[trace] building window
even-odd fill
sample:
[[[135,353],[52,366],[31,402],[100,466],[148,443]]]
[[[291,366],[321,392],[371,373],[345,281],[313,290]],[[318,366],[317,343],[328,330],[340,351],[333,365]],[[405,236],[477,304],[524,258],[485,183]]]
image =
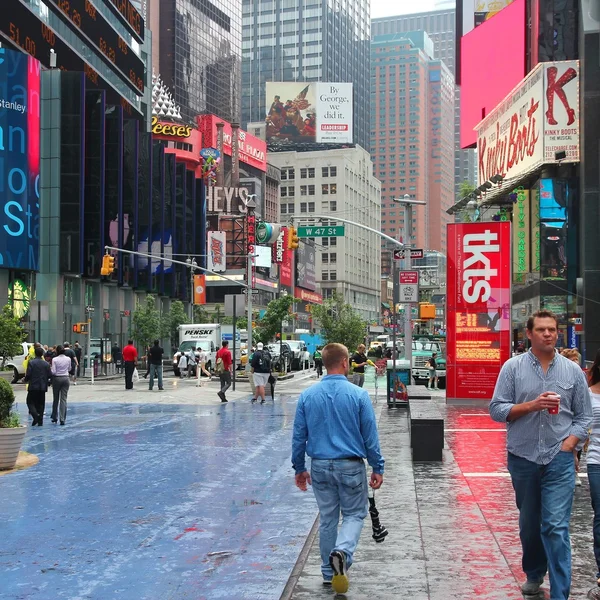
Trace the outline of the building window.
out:
[[[328,195],[329,191],[329,184],[322,184],[322,195]]]
[[[294,214],[295,210],[295,205],[292,203],[287,205],[287,214]]]
[[[307,196],[308,194],[308,186],[304,185],[301,185],[300,188],[300,195],[303,196]]]
[[[300,205],[300,212],[303,213],[307,213],[307,203],[305,202],[301,202]]]
[[[322,279],[323,281],[327,281],[329,279],[329,275],[328,272],[324,271],[322,273]]]
[[[286,204],[282,204],[280,208],[281,210],[280,209],[281,214],[287,214],[287,206]]]
[[[325,253],[323,253],[321,257],[323,265],[324,264],[328,264],[329,262],[329,254]]]
[[[336,271],[330,271],[329,274],[329,279],[330,281],[334,281],[337,279],[337,275]]]
[[[308,186],[308,195],[310,196],[314,196],[315,194],[315,186],[314,184]]]
[[[314,213],[315,211],[315,203],[313,202],[308,202],[308,212]]]
[[[294,180],[295,178],[295,169],[292,167],[283,167],[281,171],[281,179],[284,180]]]
[[[329,256],[329,260],[331,264],[335,264],[337,261],[337,253],[330,253]]]
[[[332,246],[337,246],[337,238],[335,237],[331,237],[333,238],[329,238],[329,245]]]
[[[335,212],[337,209],[337,202],[335,201],[331,201],[330,204],[330,210],[331,212]]]
[[[325,177],[336,177],[337,175],[337,167],[322,167],[322,176]]]

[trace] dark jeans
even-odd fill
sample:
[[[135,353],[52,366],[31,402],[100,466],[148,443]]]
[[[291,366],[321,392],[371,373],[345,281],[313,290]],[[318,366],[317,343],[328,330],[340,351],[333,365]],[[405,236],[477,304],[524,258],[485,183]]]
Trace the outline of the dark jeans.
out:
[[[225,371],[225,372],[219,375],[220,379],[221,387],[221,392],[224,393],[228,390],[231,385],[231,381],[232,377],[230,371]]]
[[[27,394],[27,400],[26,400],[30,415],[31,415],[34,421],[42,425],[45,407],[45,396],[46,392],[35,390],[29,390]]]
[[[132,379],[135,368],[135,363],[131,361],[129,362],[125,362],[124,366],[125,372],[125,389],[133,389],[133,381]]]
[[[594,548],[594,553],[598,571],[596,576],[600,579],[600,464],[589,464],[588,462],[587,467],[588,479],[589,483],[591,500],[594,513],[593,526]]]
[[[573,453],[560,451],[548,465],[540,465],[508,453],[508,469],[510,473],[520,515],[519,519],[520,535],[523,550],[522,567],[529,581],[541,581],[548,570],[549,575],[552,600],[568,600],[571,582],[571,550],[569,534],[569,527],[575,482],[575,470]]]
[[[322,359],[315,359],[315,369],[319,378],[321,376],[323,375],[323,364]]]

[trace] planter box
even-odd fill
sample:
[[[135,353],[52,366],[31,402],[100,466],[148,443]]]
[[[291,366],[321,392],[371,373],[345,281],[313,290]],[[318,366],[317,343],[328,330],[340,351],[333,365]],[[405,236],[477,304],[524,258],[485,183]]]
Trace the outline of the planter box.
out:
[[[22,443],[22,442],[27,431],[26,425],[14,428],[0,428],[0,469],[11,469],[15,466]]]

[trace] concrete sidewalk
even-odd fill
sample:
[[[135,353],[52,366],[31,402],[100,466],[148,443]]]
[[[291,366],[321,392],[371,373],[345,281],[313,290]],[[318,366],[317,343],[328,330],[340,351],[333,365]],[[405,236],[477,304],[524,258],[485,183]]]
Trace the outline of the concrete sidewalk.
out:
[[[523,599],[518,586],[525,580],[520,565],[521,551],[518,533],[518,516],[510,479],[506,471],[505,428],[500,424],[492,422],[484,408],[439,405],[446,417],[446,446],[443,463],[411,463],[407,410],[389,408],[377,404],[381,412],[379,426],[382,449],[386,462],[384,485],[375,495],[382,523],[390,532],[384,543],[376,544],[372,538],[371,521],[367,517],[350,576],[350,591],[344,597],[351,599],[389,599],[434,600],[484,598],[490,600],[512,600]],[[595,564],[592,547],[592,513],[587,480],[582,472],[583,486],[576,488],[572,520],[573,574],[572,598],[583,598],[595,582]],[[333,597],[331,589],[322,585],[318,544],[318,531],[314,528],[315,537],[309,540],[304,563],[298,565],[281,599],[308,600]]]

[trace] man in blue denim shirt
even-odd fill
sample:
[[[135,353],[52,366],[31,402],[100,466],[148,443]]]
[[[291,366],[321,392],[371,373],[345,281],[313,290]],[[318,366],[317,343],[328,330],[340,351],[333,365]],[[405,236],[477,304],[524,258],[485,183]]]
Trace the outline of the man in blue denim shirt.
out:
[[[548,570],[552,600],[566,600],[569,596],[571,580],[571,551],[569,535],[569,525],[574,490],[575,464],[574,449],[586,439],[592,417],[591,402],[585,377],[578,365],[557,353],[555,347],[558,335],[558,319],[552,312],[542,310],[531,316],[527,324],[527,335],[531,343],[531,351],[514,357],[505,363],[500,373],[490,405],[490,415],[495,421],[507,422],[508,469],[510,473],[520,515],[519,520],[520,535],[523,552],[522,567],[528,579],[521,587],[523,594],[536,596]]]
[[[347,381],[349,369],[349,352],[344,345],[331,343],[322,350],[322,359],[328,374],[322,381],[301,394],[298,404],[294,423],[292,461],[295,470],[297,488],[307,491],[307,484],[312,484],[320,513],[320,549],[324,584],[330,584],[337,593],[345,593],[348,589],[347,569],[351,566],[353,557],[368,510],[368,495],[366,469],[363,458],[367,459],[373,470],[370,480],[371,488],[378,489],[383,482],[384,460],[381,454],[375,416],[368,392]],[[305,454],[311,457],[311,474],[305,469]],[[344,518],[338,534],[340,509]]]

